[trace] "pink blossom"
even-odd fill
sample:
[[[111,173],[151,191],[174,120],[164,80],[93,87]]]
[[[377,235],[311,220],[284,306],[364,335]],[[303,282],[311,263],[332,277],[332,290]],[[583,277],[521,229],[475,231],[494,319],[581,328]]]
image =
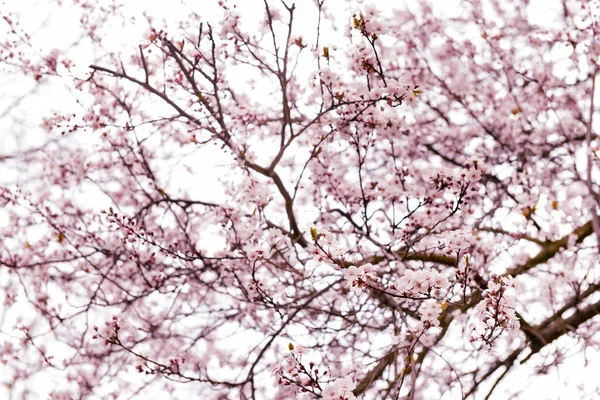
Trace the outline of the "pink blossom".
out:
[[[428,300],[423,302],[419,310],[420,315],[422,321],[428,323],[432,326],[436,327],[440,325],[439,318],[442,309],[439,303],[434,300]]]
[[[355,384],[350,377],[346,377],[344,378],[339,378],[325,387],[322,394],[324,399],[331,400],[355,400],[356,398],[352,392],[356,386],[356,382]]]

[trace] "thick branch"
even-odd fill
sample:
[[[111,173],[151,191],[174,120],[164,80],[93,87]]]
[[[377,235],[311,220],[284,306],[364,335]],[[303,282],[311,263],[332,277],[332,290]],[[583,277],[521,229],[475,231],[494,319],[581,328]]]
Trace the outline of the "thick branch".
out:
[[[539,253],[524,264],[515,267],[507,271],[505,275],[516,276],[520,275],[526,272],[540,264],[544,263],[549,260],[562,250],[568,248],[569,238],[573,235],[577,236],[576,243],[580,243],[593,232],[592,222],[590,221],[587,223],[577,228],[571,233],[565,236],[560,239],[550,243],[543,248]]]

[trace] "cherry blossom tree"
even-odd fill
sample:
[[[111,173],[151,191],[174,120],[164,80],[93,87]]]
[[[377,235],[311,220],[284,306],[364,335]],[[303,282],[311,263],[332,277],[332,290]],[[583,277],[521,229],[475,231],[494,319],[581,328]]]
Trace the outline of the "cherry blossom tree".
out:
[[[38,47],[16,14],[3,13],[4,40],[0,49],[3,72],[42,84],[59,83],[70,91],[70,102],[48,97],[55,113],[34,116],[45,133],[34,140],[9,123],[5,135],[24,135],[20,145],[0,149],[0,185],[1,381],[13,399],[37,394],[53,399],[147,398],[266,399],[420,399],[505,398],[518,395],[532,382],[575,366],[581,370],[598,355],[600,318],[598,114],[595,99],[600,52],[599,4],[590,1],[466,0],[451,6],[420,1],[392,8],[379,3],[273,0],[242,2],[210,1],[211,12],[190,4],[174,23],[148,12],[133,16],[117,1],[88,2],[64,0],[51,6],[77,13],[81,45],[90,55]],[[581,380],[568,387],[571,398],[594,398],[598,382]],[[132,26],[146,30],[138,36],[119,34]],[[110,44],[119,35],[128,45],[117,51]]]

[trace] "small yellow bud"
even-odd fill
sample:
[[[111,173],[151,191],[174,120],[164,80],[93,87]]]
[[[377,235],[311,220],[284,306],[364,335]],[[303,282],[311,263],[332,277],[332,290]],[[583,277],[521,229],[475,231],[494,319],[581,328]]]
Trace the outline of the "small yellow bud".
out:
[[[534,214],[536,210],[536,206],[535,205],[532,207],[528,206],[524,207],[521,211],[522,215],[526,218],[530,218],[532,214]]]
[[[318,237],[318,232],[317,230],[314,226],[310,228],[310,232],[312,240],[316,241]]]

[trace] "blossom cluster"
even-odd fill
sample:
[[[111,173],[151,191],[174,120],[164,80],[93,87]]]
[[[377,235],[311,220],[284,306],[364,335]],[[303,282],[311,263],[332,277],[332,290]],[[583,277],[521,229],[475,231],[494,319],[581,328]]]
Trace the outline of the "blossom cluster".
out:
[[[387,34],[390,30],[382,17],[382,13],[380,8],[373,4],[366,4],[363,10],[357,13],[353,17],[353,29],[355,29],[365,36],[375,40],[381,35]]]
[[[271,364],[270,371],[274,374],[277,379],[275,386],[278,387],[289,396],[298,394],[298,392],[315,394],[322,390],[321,381],[328,376],[328,370],[324,368],[320,368],[314,362],[310,362],[306,366],[302,361],[302,357],[306,350],[300,345],[296,346],[289,342],[288,347],[290,352],[282,362]]]
[[[352,391],[356,388],[356,383],[349,377],[342,377],[344,378],[339,378],[325,386],[322,395],[325,400],[353,400],[357,398]]]
[[[349,248],[336,239],[336,235],[326,229],[318,229],[313,224],[309,228],[310,237],[315,245],[313,253],[315,257],[315,261],[332,265],[337,269],[343,267],[346,260],[345,255]]]
[[[346,281],[346,287],[350,288],[352,292],[358,295],[362,293],[363,288],[367,287],[369,282],[373,282],[376,281],[376,277],[373,272],[375,267],[369,263],[359,266],[351,266],[347,268],[344,272],[344,277]]]
[[[416,270],[407,269],[404,274],[397,283],[390,285],[390,289],[407,296],[416,295],[431,295],[436,290],[445,290],[451,285],[447,275],[438,271],[431,269]]]
[[[95,333],[92,335],[92,339],[105,338],[105,343],[108,347],[108,345],[117,343],[119,339],[118,338],[119,332],[121,329],[121,325],[118,316],[114,315],[110,321],[105,321],[104,326],[101,328],[97,326],[94,326],[93,329]]]
[[[352,391],[356,388],[356,383],[352,378],[347,376],[338,378],[332,381],[326,369],[320,368],[312,361],[306,366],[302,361],[302,356],[306,350],[301,346],[296,346],[290,343],[288,346],[290,353],[281,363],[273,363],[270,369],[278,379],[275,386],[280,388],[287,396],[296,396],[300,393],[310,393],[326,400],[355,400],[356,398]]]
[[[235,10],[228,9],[221,1],[220,4],[224,9],[224,16],[221,22],[221,28],[220,35],[223,37],[228,38],[234,35],[238,26],[240,18],[240,14]]]
[[[435,186],[440,191],[446,189],[451,189],[457,194],[463,192],[468,188],[472,191],[477,190],[477,183],[481,180],[482,176],[486,173],[487,169],[478,159],[474,158],[466,162],[461,169],[445,167],[433,170],[429,174],[428,178]]]
[[[445,235],[446,239],[444,248],[444,252],[449,255],[459,252],[461,253],[467,249],[471,246],[472,235],[468,232],[453,231]]]
[[[436,301],[432,299],[423,301],[419,310],[422,322],[427,324],[430,326],[436,327],[440,325],[439,318],[441,313],[443,309],[443,305]]]
[[[488,287],[482,294],[483,299],[475,308],[469,325],[471,330],[470,339],[471,343],[481,341],[490,346],[500,335],[505,330],[516,330],[520,328],[520,323],[515,311],[515,302],[512,296],[507,295],[508,289],[519,289],[519,283],[509,276],[503,277],[492,274]]]

